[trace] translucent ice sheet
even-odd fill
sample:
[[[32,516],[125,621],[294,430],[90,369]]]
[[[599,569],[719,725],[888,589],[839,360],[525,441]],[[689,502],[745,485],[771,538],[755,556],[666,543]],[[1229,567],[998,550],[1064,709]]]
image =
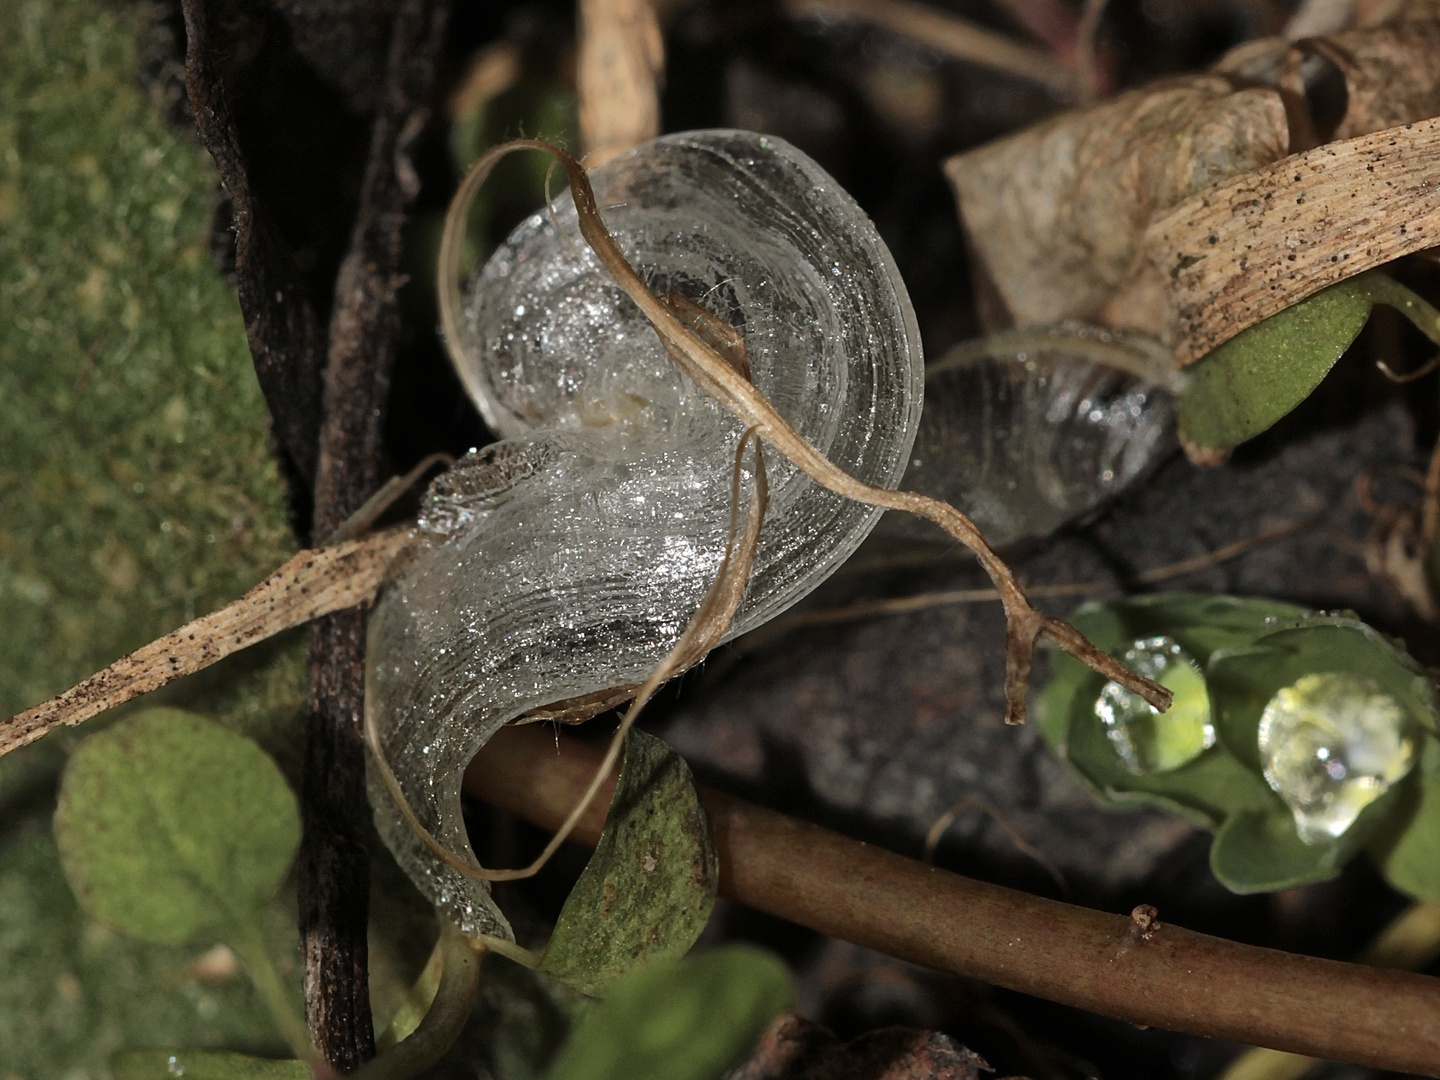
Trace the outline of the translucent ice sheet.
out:
[[[421,520],[431,542],[382,596],[370,622],[366,703],[398,780],[421,821],[452,851],[471,857],[459,803],[462,771],[481,745],[504,723],[542,705],[643,680],[676,642],[716,574],[729,523],[730,476],[741,427],[674,367],[645,318],[608,276],[578,234],[573,205],[562,195],[553,219],[539,214],[520,226],[466,290],[465,333],[452,346],[464,384],[504,442],[466,458],[431,491]],[[756,384],[804,437],[848,472],[871,483],[894,487],[904,470],[919,420],[923,375],[918,331],[902,281],[872,224],[833,179],[783,140],[735,130],[667,135],[592,173],[600,212],[630,261],[656,293],[679,292],[723,318],[743,335]],[[850,554],[874,524],[879,511],[833,497],[771,452],[766,457],[771,495],[751,582],[731,635],[772,617],[811,590]],[[380,833],[422,890],[466,930],[509,935],[484,886],[444,866],[410,833],[372,769],[370,792]]]
[[[1171,395],[1133,374],[1057,350],[981,357],[953,366],[938,365],[926,382],[924,413],[903,487],[951,502],[974,520],[992,546],[1003,547],[1024,539],[1042,537],[1092,510],[1136,481],[1174,445]],[[917,519],[888,514],[884,527],[886,535],[932,538],[936,532]]]

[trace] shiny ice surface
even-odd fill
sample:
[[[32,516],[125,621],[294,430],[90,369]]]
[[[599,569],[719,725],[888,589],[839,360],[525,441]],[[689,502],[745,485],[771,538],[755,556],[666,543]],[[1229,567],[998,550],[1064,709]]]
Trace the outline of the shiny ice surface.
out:
[[[507,440],[464,459],[431,490],[421,517],[430,544],[383,594],[370,621],[366,701],[388,759],[419,818],[450,850],[471,857],[458,800],[463,767],[501,724],[541,705],[644,679],[678,639],[716,573],[729,523],[730,478],[741,427],[673,366],[645,318],[604,271],[577,232],[569,199],[553,216],[538,215],[519,226],[467,289],[466,332],[455,363],[486,419]],[[872,224],[833,179],[783,140],[741,131],[708,131],[666,136],[612,161],[592,174],[600,212],[632,264],[656,293],[679,292],[707,307],[742,333],[756,383],[801,434],[843,469],[872,483],[894,487],[904,470],[919,420],[923,373],[918,331],[902,281]],[[824,492],[771,451],[766,455],[771,497],[751,582],[731,635],[766,621],[811,590],[850,554],[873,525],[878,512]],[[405,825],[371,769],[370,793],[381,835],[424,893],[468,930],[509,935],[485,888],[446,867],[423,848]]]
[[[993,546],[1046,535],[1095,508],[1142,476],[1173,444],[1173,410],[1170,395],[1134,375],[1057,350],[991,356],[936,372],[926,381],[925,408],[904,488],[946,500],[968,514]],[[921,524],[893,514],[886,517],[885,532],[896,535],[933,537]]]
[[[1406,716],[1398,701],[1383,691],[1373,680],[1352,673],[1311,673],[1279,691],[1266,706],[1259,725],[1258,740],[1265,779],[1291,808],[1301,840],[1311,844],[1329,842],[1349,829],[1363,809],[1406,775],[1414,765],[1415,745]]]
[[[1114,750],[1127,770],[1138,776],[1175,769],[1194,759],[1214,744],[1216,738],[1205,680],[1193,658],[1177,642],[1165,635],[1137,640],[1119,658],[1129,667],[1175,692],[1171,707],[1162,714],[1141,697],[1111,680],[1105,684],[1093,708]]]

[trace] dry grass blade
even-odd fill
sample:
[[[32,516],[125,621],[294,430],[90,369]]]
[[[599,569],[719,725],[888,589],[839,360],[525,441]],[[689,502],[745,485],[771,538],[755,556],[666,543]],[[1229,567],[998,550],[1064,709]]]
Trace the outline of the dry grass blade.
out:
[[[1440,243],[1440,190],[1434,182],[1440,167],[1440,117],[1313,149],[1214,185],[1159,217],[1146,232],[1145,253],[1172,287],[1171,330],[1180,366],[1194,362],[1234,335],[1327,286],[1400,257]]]
[[[797,628],[847,622],[883,616],[899,615],[945,606],[1000,601],[1003,595],[996,589],[981,588],[940,591],[877,600],[859,601],[841,606],[783,616],[748,634],[731,648],[743,654]],[[1132,579],[1136,584],[1154,584],[1220,564],[1256,548],[1282,539],[1312,527],[1313,520],[1288,523],[1232,543],[1205,554],[1141,572]],[[1117,590],[1114,581],[1091,581],[1032,586],[1026,587],[1026,596],[1034,598],[1062,598],[1098,595]]]
[[[877,25],[950,57],[1007,73],[1040,84],[1060,96],[1072,96],[1076,89],[1076,77],[1053,57],[1046,53],[1017,43],[1005,36],[972,24],[946,11],[905,0],[786,0],[786,11],[796,17],[814,15],[852,18]]]
[[[755,475],[743,534],[737,529],[743,455],[755,432],[747,429],[737,448],[731,486],[731,522],[725,552],[713,584],[680,638],[643,685],[639,687],[588,787],[541,853],[527,867],[516,869],[487,869],[465,861],[441,844],[417,818],[383,753],[373,715],[367,709],[363,735],[388,793],[412,832],[435,857],[466,877],[486,881],[509,881],[531,877],[545,865],[580,822],[615,769],[629,731],[649,700],[664,682],[702,658],[724,637],[744,596],[756,552],[768,496],[768,485],[761,450],[757,442]]]
[[[1006,675],[1007,723],[1023,723],[1026,715],[1026,692],[1036,644],[1045,635],[1098,672],[1137,693],[1161,710],[1169,707],[1172,692],[1135,673],[1099,649],[1066,622],[1046,616],[1029,604],[1008,566],[993,551],[972,521],[954,506],[922,495],[872,486],[850,476],[804,440],[741,372],[646,286],[618,248],[600,216],[585,170],[563,149],[539,140],[518,140],[494,149],[479,160],[454,197],[457,205],[471,196],[503,154],[531,148],[553,154],[566,169],[582,235],[613,278],[649,319],[666,350],[684,372],[809,477],[837,495],[868,505],[912,513],[934,522],[973,552],[999,591],[1007,618]],[[460,341],[461,304],[459,283],[462,229],[448,228],[442,240],[440,262],[442,323],[452,344]]]
[[[0,724],[0,756],[37,740],[57,726],[74,725],[201,669],[276,634],[329,613],[371,602],[393,563],[413,543],[410,531],[401,529],[298,554],[238,600],[140,648],[67,691]]]

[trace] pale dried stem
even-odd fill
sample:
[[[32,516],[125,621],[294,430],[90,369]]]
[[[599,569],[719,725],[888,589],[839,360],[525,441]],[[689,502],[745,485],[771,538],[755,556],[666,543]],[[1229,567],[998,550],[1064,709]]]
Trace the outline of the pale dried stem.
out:
[[[581,141],[591,162],[598,164],[660,134],[660,90],[664,67],[664,45],[659,23],[650,0],[578,0],[579,46],[577,64],[577,84]]]
[[[76,725],[114,707],[209,666],[234,653],[322,615],[371,602],[393,563],[413,542],[411,531],[401,528],[319,549],[302,551],[240,599],[146,645],[61,694],[0,724],[0,756],[37,740],[58,726]]]
[[[976,809],[983,811],[1006,835],[1017,849],[1030,858],[1048,873],[1062,893],[1067,896],[1071,895],[1071,889],[1058,867],[1040,851],[1028,842],[989,799],[977,794],[972,794],[957,802],[933,822],[926,836],[922,852],[922,861],[932,863],[940,841],[961,814]]]
[[[802,627],[828,625],[871,618],[904,614],[946,606],[999,601],[1002,595],[992,587],[931,592],[872,601],[861,601],[836,607],[786,615],[751,632],[729,647],[736,653],[748,653],[785,634]],[[1285,524],[1224,546],[1212,552],[1141,572],[1133,580],[1140,584],[1152,584],[1217,565],[1253,549],[1313,527],[1314,521],[1299,521]],[[1062,598],[1097,595],[1116,590],[1115,581],[1093,581],[1031,586],[1024,590],[1029,598]]]

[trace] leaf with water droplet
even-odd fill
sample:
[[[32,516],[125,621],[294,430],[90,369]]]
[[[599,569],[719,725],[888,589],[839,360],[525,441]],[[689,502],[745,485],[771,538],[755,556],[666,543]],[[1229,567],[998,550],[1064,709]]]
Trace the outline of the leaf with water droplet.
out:
[[[1440,851],[1427,827],[1440,816],[1440,791],[1428,792],[1433,781],[1407,778],[1415,738],[1433,745],[1437,703],[1434,687],[1419,666],[1394,643],[1351,615],[1313,614],[1284,602],[1184,594],[1162,595],[1083,605],[1071,619],[1095,644],[1117,654],[1136,641],[1170,638],[1204,666],[1218,744],[1177,768],[1138,775],[1126,768],[1108,739],[1095,707],[1104,680],[1067,656],[1052,659],[1054,675],[1041,700],[1042,732],[1050,745],[1103,802],[1116,807],[1149,802],[1218,832],[1210,855],[1213,872],[1234,892],[1267,891],[1330,878],[1368,841],[1383,866],[1392,866],[1398,887],[1418,896],[1440,891]],[[1353,701],[1340,703],[1335,748],[1334,757],[1308,752],[1319,733],[1306,727],[1304,715],[1270,725],[1272,739],[1261,749],[1261,722],[1283,692],[1322,677],[1351,688]],[[1352,788],[1334,794],[1335,783],[1315,771],[1334,762]],[[1394,712],[1393,731],[1374,717],[1372,698]],[[1273,736],[1310,738],[1285,756]]]
[[[265,1059],[228,1051],[148,1048],[121,1051],[111,1057],[111,1072],[114,1080],[173,1080],[180,1076],[190,1080],[309,1080],[309,1070],[298,1060]]]
[[[1220,740],[1235,756],[1257,771],[1262,768],[1257,732],[1263,712],[1277,692],[1314,672],[1348,672],[1374,681],[1383,692],[1395,698],[1411,722],[1424,729],[1435,730],[1438,703],[1434,687],[1420,665],[1372,627],[1350,616],[1321,614],[1280,623],[1251,645],[1220,650],[1212,657],[1206,671],[1216,705],[1217,730]]]
[[[1333,878],[1361,846],[1350,834],[1325,844],[1307,844],[1299,838],[1289,810],[1275,798],[1271,809],[1248,811],[1231,815],[1217,833],[1209,854],[1212,872],[1232,893],[1247,894],[1289,888]]]
[[[580,1019],[548,1080],[706,1080],[721,1075],[751,1048],[770,1021],[788,1006],[793,993],[790,975],[781,962],[769,954],[747,946],[731,946],[675,961],[657,961],[636,970],[615,984],[610,994]]]
[[[602,995],[616,979],[644,960],[684,955],[702,931],[713,907],[718,881],[718,862],[708,822],[686,762],[655,737],[633,729],[627,737],[621,773],[598,846],[563,908],[540,968],[585,993]]]
[[[1101,801],[1116,808],[1145,804],[1156,805],[1206,828],[1217,829],[1231,812],[1268,807],[1272,797],[1259,776],[1220,746],[1212,747],[1177,768],[1137,775],[1125,767],[1094,710],[1106,680],[1065,654],[1051,654],[1052,679],[1040,698],[1041,731],[1053,750]],[[1164,636],[1175,640],[1202,669],[1216,649],[1248,644],[1272,629],[1279,619],[1293,620],[1305,610],[1279,602],[1197,594],[1176,593],[1084,604],[1070,620],[1101,648],[1118,655],[1138,640]]]
[[[83,907],[93,916],[136,938],[158,943],[177,943],[221,936],[239,926],[253,926],[282,881],[298,847],[300,826],[296,799],[274,762],[250,740],[199,716],[173,709],[150,709],[131,716],[83,742],[67,764],[54,823],[65,871]]]

